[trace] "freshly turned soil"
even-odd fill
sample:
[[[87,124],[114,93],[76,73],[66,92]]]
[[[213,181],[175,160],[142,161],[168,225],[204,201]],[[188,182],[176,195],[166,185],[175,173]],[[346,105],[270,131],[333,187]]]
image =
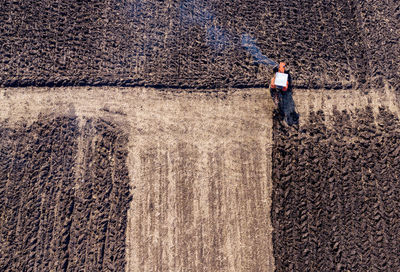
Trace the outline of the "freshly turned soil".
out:
[[[123,271],[125,266],[125,234],[130,197],[128,173],[126,165],[127,152],[126,146],[127,138],[113,125],[100,120],[88,120],[84,130],[80,131],[76,119],[68,117],[47,118],[43,117],[29,126],[24,125],[12,128],[3,123],[0,132],[0,160],[1,164],[0,179],[0,271],[28,271],[32,270],[43,271],[74,271],[82,269],[89,271]],[[77,165],[79,137],[83,137],[83,159],[81,165]],[[82,169],[83,176],[79,175],[78,167]]]
[[[3,1],[0,11],[0,85],[11,86],[122,85],[140,85],[164,87],[199,88],[268,86],[271,68],[256,64],[250,54],[241,46],[241,35],[247,34],[254,38],[262,53],[275,61],[286,61],[294,76],[294,83],[297,87],[312,88],[347,88],[372,83],[382,86],[385,79],[395,87],[399,86],[400,39],[399,24],[399,2],[394,0],[383,1],[349,1],[339,0],[317,1],[308,0],[294,1],[233,1],[227,0],[135,1],[54,1],[48,0],[40,1],[29,0],[25,1]]]
[[[363,39],[368,61],[366,71],[367,69],[366,80],[373,87],[384,87],[384,79],[397,90],[397,94],[400,94],[400,33],[399,29],[400,15],[400,1],[392,0],[386,2],[380,1],[367,0],[365,1],[355,1],[355,5],[357,12],[356,17],[357,23],[361,26]]]
[[[275,262],[277,271],[400,271],[400,253],[400,218],[397,212],[400,208],[400,187],[398,181],[400,174],[400,123],[397,117],[384,108],[380,108],[379,114],[375,119],[371,108],[367,107],[352,113],[335,111],[327,116],[321,111],[311,113],[304,126],[287,128],[281,126],[278,120],[274,121],[273,175],[273,203],[271,215],[274,232],[273,237]]]
[[[264,123],[271,124],[270,107],[259,104],[265,96],[252,97],[243,91],[243,99],[231,104],[228,90],[268,86],[272,69],[257,62],[241,43],[242,34],[252,37],[263,54],[274,61],[285,61],[290,69],[295,90],[306,89],[388,90],[392,87],[400,95],[400,0],[255,1],[201,0],[160,1],[156,0],[64,1],[3,1],[0,6],[0,87],[33,86],[115,86],[152,86],[161,90],[154,98],[145,93],[126,101],[125,92],[136,93],[135,87],[115,94],[114,102],[92,99],[91,94],[78,101],[83,127],[75,117],[51,117],[42,115],[32,124],[11,125],[5,121],[0,123],[0,271],[124,271],[126,267],[145,271],[149,267],[256,271],[272,269],[279,271],[400,271],[400,231],[400,187],[397,182],[400,176],[400,121],[384,107],[375,118],[371,107],[352,112],[313,112],[298,124],[286,129],[275,117],[273,132],[272,178],[273,183],[272,210],[269,214],[270,154],[270,131],[264,133]],[[132,184],[140,184],[135,204],[131,206],[127,161],[129,136],[115,123],[97,117],[101,114],[128,119],[137,126],[129,137],[140,141],[129,145],[129,152],[141,160],[135,164]],[[31,103],[43,102],[54,114],[62,104],[73,104],[67,94],[63,102],[38,98]],[[26,113],[28,102],[15,99],[8,112]],[[179,100],[175,95],[190,95],[204,88],[202,100]],[[271,251],[269,215],[273,224],[274,262]],[[4,94],[3,102],[17,88],[10,88]],[[219,104],[228,101],[228,112]],[[128,208],[133,216],[128,227]],[[161,183],[157,190],[152,187],[154,181]],[[94,95],[104,94],[94,87]],[[97,109],[96,102],[105,106]]]

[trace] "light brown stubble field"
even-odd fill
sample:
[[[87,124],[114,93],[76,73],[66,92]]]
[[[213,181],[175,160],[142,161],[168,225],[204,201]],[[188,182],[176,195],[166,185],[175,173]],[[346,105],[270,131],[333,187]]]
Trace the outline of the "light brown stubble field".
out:
[[[76,115],[82,126],[87,118],[101,118],[115,122],[130,135],[128,162],[133,198],[128,215],[127,244],[127,271],[257,271],[272,271],[274,266],[272,247],[270,213],[271,189],[272,107],[268,91],[263,89],[254,89],[212,93],[202,92],[176,92],[139,88],[59,88],[55,89],[37,88],[3,89],[0,116],[10,123],[33,122],[39,114],[50,115]],[[78,166],[82,150],[78,149]]]

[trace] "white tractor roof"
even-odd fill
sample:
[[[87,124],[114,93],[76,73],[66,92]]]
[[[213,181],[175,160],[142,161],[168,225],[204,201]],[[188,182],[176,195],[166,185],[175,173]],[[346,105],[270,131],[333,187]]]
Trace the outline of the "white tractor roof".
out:
[[[288,74],[277,72],[275,78],[275,85],[281,87],[286,87],[288,79]]]

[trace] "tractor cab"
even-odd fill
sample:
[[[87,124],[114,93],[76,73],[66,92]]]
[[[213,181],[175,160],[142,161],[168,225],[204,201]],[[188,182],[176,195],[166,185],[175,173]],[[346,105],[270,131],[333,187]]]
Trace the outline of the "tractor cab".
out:
[[[285,63],[281,62],[279,65],[278,71],[276,72],[274,70],[275,74],[274,76],[271,80],[271,89],[279,89],[283,91],[287,91],[289,84],[288,74],[286,73],[285,72]]]

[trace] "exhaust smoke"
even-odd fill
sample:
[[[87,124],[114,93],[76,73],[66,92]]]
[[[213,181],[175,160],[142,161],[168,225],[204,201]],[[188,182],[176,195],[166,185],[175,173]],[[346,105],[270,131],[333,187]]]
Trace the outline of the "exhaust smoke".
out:
[[[276,62],[263,55],[259,47],[257,46],[255,41],[250,35],[246,34],[242,34],[241,40],[242,44],[243,47],[252,55],[256,62],[261,64],[268,65],[274,67],[278,65]]]
[[[232,37],[233,35],[221,27],[215,24],[215,15],[208,11],[204,0],[182,0],[180,6],[180,15],[181,23],[186,24],[193,24],[205,27],[206,29],[207,44],[216,51],[219,52],[223,51],[229,44],[233,44]],[[245,50],[251,54],[255,62],[257,63],[275,67],[278,64],[264,55],[262,53],[260,49],[256,44],[255,40],[248,34],[246,33],[241,35],[241,45]]]

